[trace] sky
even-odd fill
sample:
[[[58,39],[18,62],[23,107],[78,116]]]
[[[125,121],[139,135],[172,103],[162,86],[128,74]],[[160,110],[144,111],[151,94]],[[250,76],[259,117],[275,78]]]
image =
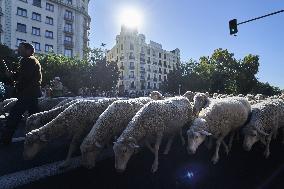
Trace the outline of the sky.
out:
[[[260,59],[260,68],[257,76],[261,82],[267,82],[284,90],[284,12],[245,24],[239,25],[237,37],[229,35],[229,29],[228,22],[232,19],[237,19],[238,23],[284,9],[284,1],[282,0],[211,0],[90,0],[89,9],[89,15],[91,16],[90,47],[100,47],[101,43],[107,43],[106,48],[111,49],[115,44],[115,37],[120,33],[120,16],[125,9],[131,9],[138,10],[142,16],[143,20],[143,24],[138,27],[138,32],[145,34],[147,44],[151,40],[162,44],[164,50],[170,50],[179,48],[181,52],[181,60],[186,61],[191,58],[197,60],[202,56],[210,56],[216,48],[220,48],[227,49],[234,54],[235,58],[240,59],[249,54],[259,55]]]

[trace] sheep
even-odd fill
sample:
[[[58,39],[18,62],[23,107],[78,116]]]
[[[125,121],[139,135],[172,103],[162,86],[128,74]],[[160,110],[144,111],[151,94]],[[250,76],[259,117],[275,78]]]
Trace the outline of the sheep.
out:
[[[119,100],[114,102],[102,113],[98,119],[90,132],[87,136],[83,141],[80,147],[82,156],[82,165],[88,168],[93,168],[95,165],[96,157],[100,154],[103,149],[105,145],[109,144],[111,140],[115,137],[120,135],[132,118],[144,105],[153,99],[145,97],[141,98],[126,100]]]
[[[194,100],[193,113],[194,115],[198,115],[198,114],[201,110],[203,108],[208,106],[210,102],[210,99],[205,95],[207,94],[202,93],[198,93],[194,96]]]
[[[183,96],[188,98],[190,102],[193,102],[195,94],[193,92],[189,91],[187,91]]]
[[[75,150],[78,149],[84,137],[88,134],[96,120],[105,109],[113,102],[118,99],[113,98],[111,99],[102,99],[97,101],[93,100],[86,100],[80,101],[70,106],[62,112],[54,119],[50,122],[43,126],[26,134],[24,146],[24,152],[23,154],[25,159],[32,159],[47,143],[52,141],[63,136],[65,136],[72,139],[69,148],[68,154],[66,159],[64,163],[59,167],[64,168],[68,166],[70,162],[70,159]]]
[[[113,148],[115,156],[115,167],[117,171],[121,172],[125,170],[128,161],[136,149],[140,147],[137,145],[145,142],[146,144],[151,150],[154,153],[155,157],[154,161],[152,165],[152,172],[156,172],[158,168],[158,153],[161,142],[164,136],[170,137],[169,138],[165,151],[168,151],[176,134],[180,132],[183,126],[188,122],[192,120],[192,106],[188,98],[184,97],[174,97],[165,100],[157,101],[152,101],[148,103],[139,110],[129,123],[125,130],[122,133],[114,144]],[[150,139],[154,139],[155,143],[153,149],[149,143],[148,143]]]
[[[40,113],[33,114],[27,118],[26,123],[25,130],[26,128],[26,133],[27,133],[44,125],[51,121],[53,119],[60,114],[60,113],[73,104],[77,103],[78,102],[84,99],[76,99],[64,104],[64,105],[54,108],[48,111],[38,112]]]
[[[188,143],[187,150],[189,154],[194,154],[201,143],[205,140],[207,136],[211,136],[216,139],[217,139],[215,152],[212,158],[213,165],[217,163],[219,159],[219,149],[221,142],[225,147],[226,152],[228,155],[229,149],[223,140],[229,133],[233,133],[243,125],[244,125],[248,118],[251,109],[250,105],[246,99],[238,97],[240,98],[230,98],[214,101],[206,108],[200,112],[199,117],[194,120],[192,125],[187,132],[188,139]],[[230,136],[233,138],[233,135]]]
[[[284,121],[284,104],[283,100],[276,99],[278,100],[269,100],[253,105],[252,108],[251,118],[249,122],[243,130],[244,136],[243,147],[246,151],[250,151],[252,147],[255,143],[259,141],[265,145],[266,147],[263,155],[267,158],[269,157],[270,153],[269,145],[273,135],[276,137],[277,133],[279,127],[283,127]],[[284,137],[282,142],[284,145]],[[284,132],[284,127],[283,130]]]
[[[152,91],[149,96],[151,99],[156,100],[160,100],[164,98],[160,92],[158,91]]]

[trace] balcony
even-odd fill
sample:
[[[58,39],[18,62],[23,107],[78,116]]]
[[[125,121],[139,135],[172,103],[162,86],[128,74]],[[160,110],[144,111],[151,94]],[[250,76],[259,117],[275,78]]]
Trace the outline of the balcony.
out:
[[[41,8],[42,6],[41,5],[41,1],[33,1],[33,5]]]
[[[133,56],[129,56],[130,61],[131,60],[135,60],[135,57]]]
[[[129,70],[134,70],[136,68],[133,66],[129,66]]]
[[[121,55],[120,60],[124,60],[124,56],[122,56]]]
[[[162,72],[163,71],[159,70],[159,73],[162,74]]]
[[[149,60],[147,60],[147,63],[150,64],[152,62]]]
[[[73,48],[73,46],[74,46],[72,41],[70,41],[64,40],[64,45],[65,47],[69,47]]]
[[[4,32],[3,31],[1,23],[0,26],[0,33]]]
[[[0,7],[0,16],[3,16],[2,7]]]
[[[153,81],[157,82],[157,78],[154,78]]]
[[[83,27],[88,30],[90,30],[90,24],[85,22],[84,24],[83,22]]]
[[[65,14],[64,16],[64,20],[71,22],[75,21],[74,20],[74,16],[70,16]]]
[[[151,72],[151,69],[147,69],[148,72]]]
[[[72,28],[64,27],[64,32],[68,34],[73,35],[73,29]]]

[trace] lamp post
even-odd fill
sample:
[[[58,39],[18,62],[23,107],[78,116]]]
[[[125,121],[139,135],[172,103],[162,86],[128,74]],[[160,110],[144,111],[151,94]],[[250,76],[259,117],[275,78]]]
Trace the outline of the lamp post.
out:
[[[179,84],[179,96],[180,96],[181,84]]]

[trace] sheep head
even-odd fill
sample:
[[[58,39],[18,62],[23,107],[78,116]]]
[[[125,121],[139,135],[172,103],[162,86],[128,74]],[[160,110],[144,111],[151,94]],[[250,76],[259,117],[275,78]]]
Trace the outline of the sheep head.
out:
[[[203,108],[209,104],[209,99],[206,95],[202,93],[199,93],[195,95],[194,98],[193,114],[196,116],[201,110]]]
[[[102,151],[104,149],[104,145],[99,142],[96,140],[90,141],[87,136],[81,145],[80,148],[82,157],[81,162],[82,166],[86,167],[86,168],[90,169],[94,167],[95,167],[96,160],[98,156]]]
[[[247,124],[243,130],[244,137],[243,146],[244,150],[249,151],[250,151],[253,145],[264,137],[268,135],[270,135],[264,132],[265,131],[260,130],[258,126],[253,126],[255,125]]]
[[[193,128],[205,128],[206,124],[206,120],[198,118],[199,119],[195,119],[192,126],[190,127],[192,128],[187,131],[188,141],[188,143],[187,150],[189,154],[195,154],[196,151],[200,144],[205,140],[207,136],[211,136],[212,134],[207,131],[203,129],[194,130]]]
[[[137,143],[135,139],[131,137],[128,138],[119,140],[116,142],[114,144],[113,148],[115,156],[115,167],[118,172],[123,172],[126,168],[128,162],[130,158],[133,154],[138,147],[139,149],[139,146],[137,146]]]
[[[40,133],[38,129],[36,129],[26,134],[26,136],[24,144],[24,151],[23,153],[24,159],[29,160],[34,158],[37,154],[47,143],[47,138],[45,134]]]

